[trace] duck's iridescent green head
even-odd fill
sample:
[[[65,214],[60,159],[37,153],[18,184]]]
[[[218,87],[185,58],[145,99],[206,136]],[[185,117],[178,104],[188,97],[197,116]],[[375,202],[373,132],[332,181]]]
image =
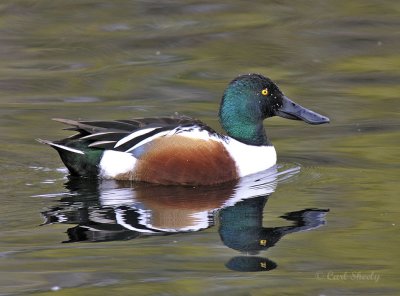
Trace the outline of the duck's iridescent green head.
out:
[[[307,109],[293,102],[284,95],[273,81],[259,74],[249,74],[240,76],[230,82],[223,95],[220,108],[219,115],[221,124],[229,136],[237,140],[250,145],[271,145],[265,133],[263,125],[263,120],[276,115],[287,119],[302,120],[307,123],[312,124],[321,124],[329,122],[329,118],[326,117]]]

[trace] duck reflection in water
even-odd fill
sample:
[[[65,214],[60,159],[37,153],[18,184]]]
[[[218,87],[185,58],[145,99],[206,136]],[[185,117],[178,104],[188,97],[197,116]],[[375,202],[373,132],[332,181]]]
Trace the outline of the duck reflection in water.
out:
[[[246,177],[234,182],[212,186],[196,187],[172,186],[162,186],[151,184],[124,182],[112,180],[89,180],[81,178],[70,178],[66,185],[69,192],[62,197],[59,204],[42,212],[45,219],[44,224],[61,223],[77,225],[67,230],[69,240],[64,242],[75,242],[84,241],[99,242],[119,240],[126,240],[149,236],[162,235],[200,231],[218,224],[220,237],[226,246],[246,254],[232,258],[226,265],[230,269],[240,271],[262,271],[274,269],[277,264],[267,259],[254,255],[273,246],[286,234],[313,229],[325,224],[326,209],[309,209],[288,213],[280,217],[293,221],[294,225],[279,227],[263,227],[262,223],[264,210],[269,197],[275,190],[278,183],[286,180],[298,172],[299,168],[285,169],[274,167],[266,171]]]

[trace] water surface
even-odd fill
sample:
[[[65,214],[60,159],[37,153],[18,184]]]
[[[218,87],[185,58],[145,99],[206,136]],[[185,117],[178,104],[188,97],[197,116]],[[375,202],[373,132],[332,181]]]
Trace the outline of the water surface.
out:
[[[124,295],[282,295],[399,295],[399,285],[399,148],[400,16],[400,4],[395,1],[258,1],[254,2],[176,1],[5,1],[0,3],[0,161],[2,172],[0,183],[0,295],[38,294],[85,295],[111,294]],[[186,188],[173,191],[145,186],[88,183],[71,180],[55,152],[36,142],[35,138],[57,139],[69,135],[60,124],[50,121],[54,117],[77,119],[118,119],[181,113],[199,118],[220,131],[217,115],[220,98],[227,83],[237,75],[252,72],[262,73],[274,79],[287,96],[307,107],[330,117],[331,125],[317,126],[275,118],[266,121],[268,133],[278,152],[278,173],[296,170],[286,178],[273,178],[259,195],[235,185],[204,191]],[[238,187],[244,189],[245,199],[231,200]],[[255,238],[259,245],[240,245]]]

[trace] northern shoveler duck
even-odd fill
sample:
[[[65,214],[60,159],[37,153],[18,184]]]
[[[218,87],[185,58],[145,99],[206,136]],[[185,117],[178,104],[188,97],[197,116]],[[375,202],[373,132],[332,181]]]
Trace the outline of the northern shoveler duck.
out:
[[[41,143],[48,144],[57,150],[62,160],[72,175],[85,176],[97,176],[101,178],[150,182],[168,185],[208,185],[226,182],[268,169],[276,163],[276,152],[266,134],[263,124],[264,119],[274,116],[303,121],[310,124],[321,124],[330,122],[328,118],[305,108],[293,102],[284,95],[273,81],[259,74],[249,74],[240,76],[230,82],[223,95],[219,112],[220,123],[228,135],[222,135],[198,120],[184,116],[108,121],[76,121],[64,119],[53,119],[71,126],[68,130],[74,130],[78,133],[68,138],[53,142],[39,139]]]

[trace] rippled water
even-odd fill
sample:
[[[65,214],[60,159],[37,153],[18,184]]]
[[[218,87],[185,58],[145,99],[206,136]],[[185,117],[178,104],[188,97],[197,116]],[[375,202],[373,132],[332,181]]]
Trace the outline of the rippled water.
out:
[[[38,294],[85,295],[105,294],[128,295],[283,295],[396,295],[400,294],[399,275],[399,148],[400,4],[395,1],[258,1],[254,2],[140,1],[5,1],[0,2],[0,161],[2,172],[0,183],[0,295]],[[94,183],[70,178],[55,152],[33,140],[37,138],[56,139],[69,135],[59,124],[49,119],[56,117],[79,119],[118,119],[173,114],[177,112],[199,118],[219,130],[217,115],[220,97],[227,83],[237,74],[258,72],[273,78],[289,98],[331,118],[331,125],[312,126],[277,118],[266,120],[267,131],[278,152],[278,165],[275,172],[237,183],[203,189],[103,182]]]

